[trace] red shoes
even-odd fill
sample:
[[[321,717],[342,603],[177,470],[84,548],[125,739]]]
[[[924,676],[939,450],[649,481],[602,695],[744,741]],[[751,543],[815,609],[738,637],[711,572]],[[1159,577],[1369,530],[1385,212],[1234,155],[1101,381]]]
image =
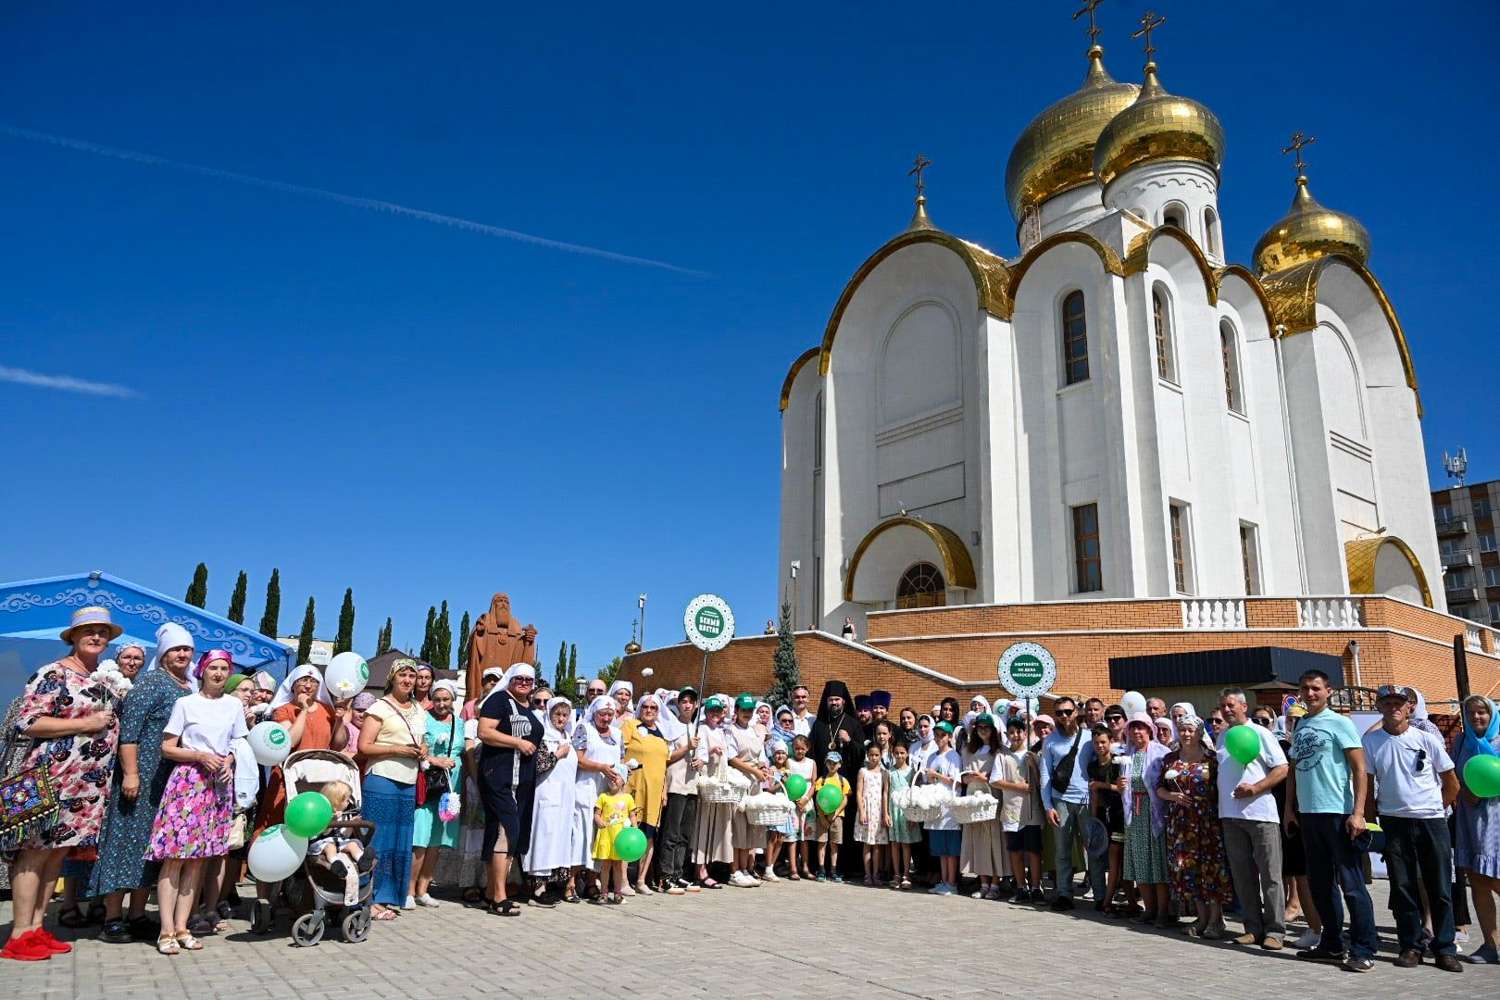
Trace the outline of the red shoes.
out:
[[[9,940],[0,951],[0,958],[23,961],[37,961],[50,959],[53,954],[64,954],[72,951],[71,945],[61,941],[44,929],[37,929]]]

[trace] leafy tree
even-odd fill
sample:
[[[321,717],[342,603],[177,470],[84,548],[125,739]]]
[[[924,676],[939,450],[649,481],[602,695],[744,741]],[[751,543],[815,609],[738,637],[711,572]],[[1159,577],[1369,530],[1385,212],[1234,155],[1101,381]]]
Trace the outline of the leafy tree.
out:
[[[617,656],[611,660],[609,664],[602,668],[599,673],[599,678],[604,681],[606,685],[611,685],[616,680],[623,665],[623,657]]]
[[[227,613],[227,617],[232,621],[238,624],[243,624],[247,594],[248,578],[245,571],[240,571],[235,586]]]
[[[187,604],[201,608],[206,607],[208,580],[208,570],[205,563],[200,562],[196,567],[192,581],[186,593],[185,600]]]
[[[801,684],[800,673],[792,624],[790,603],[784,601],[781,607],[780,623],[778,631],[778,640],[773,662],[773,685],[766,700],[773,705],[787,705],[791,703],[792,691]]]
[[[442,669],[450,668],[452,645],[452,627],[450,621],[448,605],[445,599],[441,604],[441,610],[435,622],[433,657],[429,662],[432,666]]]
[[[352,650],[355,619],[355,608],[352,596],[352,588],[347,588],[340,611],[338,631],[335,639],[334,654]]]
[[[459,639],[458,654],[454,669],[467,669],[470,653],[470,642],[472,631],[471,621],[469,612],[465,611],[462,617],[459,632]]]
[[[314,598],[310,596],[307,605],[298,644],[297,663],[304,664],[309,662],[314,635],[315,625],[315,603]]]
[[[391,649],[393,644],[392,637],[393,626],[392,619],[388,616],[384,625],[378,634],[376,654],[377,656]]]
[[[279,569],[273,569],[267,587],[264,612],[259,628],[262,635],[273,639],[277,638],[279,626],[280,587],[279,580]]]
[[[419,659],[423,662],[431,664],[433,652],[436,617],[436,607],[429,605],[424,633],[424,639],[420,650]]]

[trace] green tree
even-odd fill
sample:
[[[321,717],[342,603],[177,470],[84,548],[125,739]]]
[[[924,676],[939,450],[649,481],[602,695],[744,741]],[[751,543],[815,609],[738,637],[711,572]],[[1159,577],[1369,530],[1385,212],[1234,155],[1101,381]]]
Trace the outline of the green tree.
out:
[[[418,658],[423,662],[432,663],[436,617],[436,607],[429,605],[424,633],[424,638]]]
[[[338,630],[335,641],[334,648],[334,654],[352,650],[355,619],[355,608],[352,596],[352,588],[346,588],[340,612]]]
[[[279,580],[279,569],[274,568],[267,586],[264,613],[258,630],[265,636],[273,639],[277,638],[279,626],[280,587]]]
[[[784,601],[781,607],[780,623],[778,631],[778,640],[773,662],[773,683],[766,700],[775,706],[791,704],[792,691],[801,684],[800,670],[792,624],[790,603]]]
[[[202,608],[206,607],[208,580],[208,570],[205,563],[200,562],[195,569],[193,578],[185,597],[185,602],[190,605]]]
[[[458,637],[458,654],[454,669],[467,669],[470,653],[470,640],[472,632],[472,626],[469,612],[465,611],[462,617]]]
[[[307,605],[298,644],[297,663],[304,664],[309,662],[314,635],[315,625],[315,603],[314,598],[310,596]]]
[[[450,669],[452,648],[452,629],[447,601],[441,602],[441,609],[435,623],[433,659],[428,662],[433,666],[440,669]]]
[[[378,634],[376,654],[377,656],[391,649],[393,644],[392,637],[393,626],[392,619],[388,616],[384,625]]]
[[[554,671],[553,686],[553,691],[557,693],[569,692],[572,688],[567,686],[568,677],[567,662],[567,644],[564,640],[560,645],[558,660]]]
[[[611,660],[609,664],[602,668],[599,673],[599,678],[604,681],[607,686],[612,684],[616,680],[623,665],[623,657],[617,656]]]
[[[576,690],[576,684],[578,677],[577,648],[576,644],[572,644],[570,648],[566,679],[566,688],[554,692],[569,698]]]
[[[240,571],[237,579],[228,610],[227,617],[232,621],[238,624],[243,624],[247,594],[248,578],[245,571]]]

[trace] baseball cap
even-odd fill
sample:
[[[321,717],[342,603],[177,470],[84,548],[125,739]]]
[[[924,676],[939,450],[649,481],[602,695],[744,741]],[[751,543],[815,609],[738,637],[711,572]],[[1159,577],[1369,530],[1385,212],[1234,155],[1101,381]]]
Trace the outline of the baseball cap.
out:
[[[677,697],[690,696],[696,699],[699,697],[699,692],[693,687],[689,685],[681,688],[677,693]]]
[[[1392,684],[1382,684],[1377,689],[1376,700],[1378,701],[1393,697],[1408,701],[1415,699],[1409,688]]]
[[[934,728],[945,732],[951,735],[956,730],[952,723],[945,720],[937,723]]]
[[[735,706],[737,710],[742,710],[747,711],[754,710],[756,706],[756,700],[753,695],[746,693],[742,693],[735,699]]]

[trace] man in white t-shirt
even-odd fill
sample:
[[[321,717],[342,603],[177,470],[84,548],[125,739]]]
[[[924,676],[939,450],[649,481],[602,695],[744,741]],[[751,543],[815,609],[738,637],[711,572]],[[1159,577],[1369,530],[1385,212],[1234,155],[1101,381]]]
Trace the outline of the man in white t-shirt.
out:
[[[796,735],[810,736],[812,724],[816,721],[816,712],[809,709],[809,691],[807,687],[799,685],[791,693],[791,707],[794,717],[794,731]]]
[[[1217,760],[1219,811],[1224,830],[1224,842],[1235,890],[1241,906],[1245,931],[1235,942],[1274,951],[1282,949],[1285,924],[1280,818],[1273,791],[1287,776],[1289,762],[1270,729],[1249,723],[1246,693],[1240,688],[1226,688],[1220,692],[1219,705],[1226,727],[1248,725],[1260,738],[1260,754],[1243,766],[1228,752],[1225,738],[1218,739]]]
[[[1399,945],[1398,967],[1410,968],[1421,964],[1423,927],[1421,892],[1424,887],[1433,932],[1430,945],[1438,969],[1460,973],[1464,970],[1456,956],[1451,888],[1453,879],[1452,848],[1444,810],[1456,800],[1460,782],[1441,738],[1411,724],[1411,711],[1416,700],[1400,685],[1381,685],[1376,694],[1383,725],[1363,735],[1362,742],[1373,788],[1366,800],[1375,804],[1386,840],[1385,856],[1390,890],[1390,907],[1396,922]]]

